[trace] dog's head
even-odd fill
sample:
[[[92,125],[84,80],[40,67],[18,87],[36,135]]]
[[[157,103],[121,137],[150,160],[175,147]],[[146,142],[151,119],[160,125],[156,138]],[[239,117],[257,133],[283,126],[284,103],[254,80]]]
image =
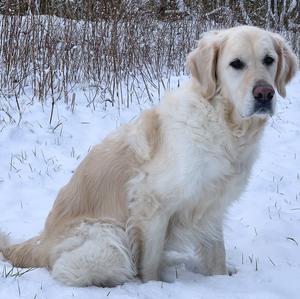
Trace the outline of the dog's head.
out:
[[[285,97],[286,93],[285,86],[295,74],[297,69],[297,58],[281,36],[255,27],[247,26],[241,26],[225,30],[215,31],[205,33],[200,40],[197,48],[188,55],[187,62],[187,66],[193,76],[201,86],[202,96],[208,99],[212,98],[218,92],[232,103],[242,118],[247,118],[255,116],[263,117],[273,114],[276,100],[275,87],[281,96]]]

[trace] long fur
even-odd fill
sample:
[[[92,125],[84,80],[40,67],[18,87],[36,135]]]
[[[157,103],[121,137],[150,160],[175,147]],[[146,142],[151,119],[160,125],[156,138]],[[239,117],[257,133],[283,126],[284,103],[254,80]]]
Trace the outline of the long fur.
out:
[[[192,79],[176,90],[167,94],[163,102],[157,108],[144,111],[137,120],[124,126],[94,147],[78,167],[69,183],[61,189],[46,222],[43,232],[39,236],[20,244],[9,246],[0,240],[0,248],[5,258],[17,267],[47,267],[56,279],[68,285],[84,286],[88,285],[113,286],[133,279],[138,276],[145,281],[158,279],[161,266],[174,263],[164,252],[186,252],[192,249],[196,254],[200,271],[207,275],[231,273],[226,264],[223,231],[224,213],[231,202],[239,198],[247,183],[253,163],[257,157],[260,139],[267,120],[267,115],[248,116],[253,105],[252,89],[256,81],[263,79],[276,88],[284,95],[284,87],[296,72],[296,58],[288,46],[277,36],[257,28],[245,26],[206,34],[202,37],[197,48],[188,57],[188,66],[192,73]],[[234,53],[241,55],[255,44],[250,41],[254,39],[257,46],[247,57],[255,61],[245,71],[237,73],[228,66],[228,57]],[[260,44],[277,57],[276,63],[268,69],[262,65],[259,69],[253,66],[261,63]]]

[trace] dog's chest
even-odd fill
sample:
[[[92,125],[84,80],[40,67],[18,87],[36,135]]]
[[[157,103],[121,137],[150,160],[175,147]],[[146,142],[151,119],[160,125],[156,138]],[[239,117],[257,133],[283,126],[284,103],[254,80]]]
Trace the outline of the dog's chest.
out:
[[[211,131],[196,135],[192,133],[177,137],[180,142],[176,152],[177,158],[173,168],[173,176],[172,181],[174,185],[174,189],[180,194],[183,201],[200,201],[204,193],[209,194],[213,201],[214,193],[216,196],[224,193],[232,187],[229,185],[238,185],[242,188],[246,183],[256,153],[254,139],[251,147],[245,147],[245,140],[240,140],[233,137],[220,130],[221,131]]]

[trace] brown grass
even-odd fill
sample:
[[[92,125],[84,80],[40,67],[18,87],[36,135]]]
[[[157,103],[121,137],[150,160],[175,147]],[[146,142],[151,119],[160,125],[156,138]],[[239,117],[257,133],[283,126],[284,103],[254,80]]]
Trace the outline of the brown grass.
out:
[[[37,101],[41,103],[50,102],[52,106],[52,111],[48,121],[52,122],[53,110],[57,101],[62,100],[74,110],[76,99],[76,93],[79,89],[84,91],[87,103],[91,108],[113,106],[122,107],[140,103],[141,98],[151,102],[155,99],[159,99],[165,89],[169,87],[171,75],[182,75],[185,71],[186,55],[194,46],[201,33],[211,28],[229,27],[237,23],[232,13],[228,13],[228,18],[221,18],[195,10],[191,15],[180,15],[174,18],[158,19],[153,14],[138,10],[132,10],[131,13],[116,11],[107,18],[90,19],[62,18],[53,16],[28,14],[27,16],[5,14],[0,17],[0,60],[1,64],[0,73],[0,113],[4,113],[10,118],[9,106],[18,111],[20,120],[22,113],[22,104],[19,99],[25,95],[32,102]],[[287,31],[283,32],[293,45],[296,52],[300,54],[300,47],[299,43],[300,35],[298,31]]]

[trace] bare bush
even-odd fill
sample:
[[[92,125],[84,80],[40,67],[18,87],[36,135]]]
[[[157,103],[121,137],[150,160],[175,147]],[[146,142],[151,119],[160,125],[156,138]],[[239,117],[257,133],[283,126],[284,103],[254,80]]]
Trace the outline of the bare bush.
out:
[[[290,2],[281,10],[286,15],[278,17],[285,25],[279,29],[272,24],[276,19],[273,5],[267,7],[267,14],[271,20],[263,22],[256,15],[253,7],[246,1],[235,2],[235,6],[231,3],[220,5],[221,1],[202,1],[198,6],[196,1],[175,1],[168,13],[157,15],[156,5],[161,8],[162,1],[142,2],[138,5],[133,0],[89,1],[61,1],[52,12],[66,17],[62,18],[51,15],[35,14],[43,9],[51,9],[42,1],[26,1],[37,6],[27,6],[26,15],[22,16],[25,11],[15,13],[10,9],[17,0],[9,0],[6,4],[10,12],[1,16],[0,23],[1,28],[0,37],[0,83],[1,95],[0,112],[10,113],[8,107],[14,107],[21,115],[22,107],[21,96],[30,96],[30,101],[51,102],[53,111],[56,101],[62,99],[74,108],[78,88],[85,91],[87,104],[94,109],[99,105],[104,108],[108,105],[129,106],[133,103],[138,103],[141,98],[151,101],[160,97],[162,90],[168,88],[168,81],[171,76],[184,73],[186,55],[194,46],[201,33],[211,28],[227,27],[241,23],[257,24],[264,27],[277,29],[291,41],[297,53],[300,53],[299,30],[292,30],[297,24],[286,23],[285,16],[294,12],[295,5]],[[67,4],[77,5],[78,13],[74,12],[76,7],[71,6],[68,14],[62,9],[58,14],[58,8]],[[298,16],[297,12],[291,20],[296,21]],[[239,10],[240,14],[235,14],[233,7]],[[101,12],[97,18],[95,12]],[[109,5],[115,4],[112,10]],[[48,121],[52,121],[52,113]],[[259,10],[266,9],[264,5]],[[84,6],[80,11],[80,4]],[[184,14],[177,12],[184,10]],[[166,5],[165,10],[171,7]]]

